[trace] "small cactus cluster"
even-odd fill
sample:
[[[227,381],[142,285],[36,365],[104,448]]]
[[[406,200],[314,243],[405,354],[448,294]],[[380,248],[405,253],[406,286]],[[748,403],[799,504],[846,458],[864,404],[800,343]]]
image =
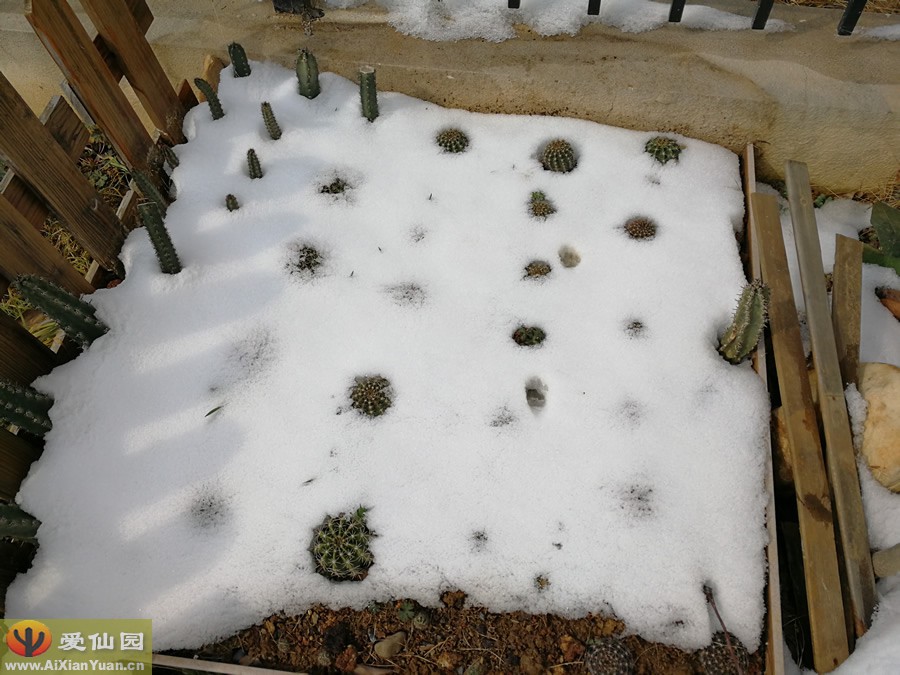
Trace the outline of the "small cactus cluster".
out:
[[[250,76],[251,71],[245,51],[239,43],[234,42],[228,45],[228,51],[232,64],[234,77],[239,78]]]
[[[435,139],[437,144],[446,152],[451,153],[460,153],[466,150],[469,144],[469,140],[466,134],[462,131],[456,128],[448,128],[438,133]]]
[[[336,195],[345,193],[351,186],[347,181],[340,177],[335,177],[330,183],[320,186],[319,191],[322,194],[327,194]]]
[[[620,639],[613,638],[602,638],[593,640],[584,653],[584,664],[589,675],[632,675],[635,671],[635,661],[631,652]]]
[[[719,630],[714,634],[710,645],[696,652],[695,657],[701,673],[708,675],[737,675],[749,672],[750,661],[748,649],[733,635]]]
[[[16,426],[36,436],[41,437],[52,428],[48,413],[53,404],[52,398],[38,392],[30,387],[23,386],[4,380],[0,380],[0,419]]]
[[[149,235],[156,254],[162,272],[168,274],[178,274],[182,269],[182,265],[163,221],[163,217],[154,201],[149,201],[138,205],[137,209],[140,217]]]
[[[640,241],[651,240],[656,236],[657,230],[657,226],[651,219],[641,216],[631,218],[624,224],[623,228],[628,236],[634,240]]]
[[[211,84],[202,78],[195,78],[194,83],[206,99],[208,103],[210,112],[213,120],[221,119],[225,114],[223,108],[219,99]]]
[[[0,504],[0,539],[6,538],[10,538],[21,541],[32,542],[36,541],[37,530],[41,523],[35,518],[18,507],[11,504]]]
[[[375,560],[369,548],[369,543],[374,534],[368,529],[366,521],[366,508],[360,507],[353,513],[342,513],[337,516],[328,516],[315,531],[311,546],[311,550],[315,563],[316,572],[333,581],[362,581]]]
[[[531,193],[530,204],[529,206],[531,215],[536,218],[546,218],[556,212],[556,208],[543,192],[539,191],[535,191]]]
[[[539,327],[533,326],[526,326],[522,325],[515,330],[512,334],[512,338],[519,346],[536,346],[541,344],[546,338],[546,334],[544,330]]]
[[[317,268],[321,266],[323,262],[323,257],[316,248],[306,245],[297,248],[291,264],[291,271],[303,274],[315,274]]]
[[[549,274],[552,270],[551,266],[546,262],[542,260],[533,260],[525,268],[526,277],[543,277]]]
[[[298,81],[298,88],[299,94],[309,99],[315,98],[321,91],[318,79],[319,75],[318,67],[316,59],[312,53],[305,49],[299,51],[295,66],[295,70]]]
[[[625,333],[630,338],[637,338],[643,336],[645,330],[645,326],[640,320],[631,320],[625,327]]]
[[[362,114],[370,123],[378,117],[379,113],[377,99],[376,76],[375,69],[370,66],[364,66],[359,69],[359,82]]]
[[[257,155],[255,149],[251,148],[247,152],[248,175],[252,179],[259,179],[263,177],[263,174],[259,160]]]
[[[744,286],[731,323],[719,343],[718,351],[729,363],[736,364],[740,363],[750,356],[755,349],[766,323],[770,291],[768,287],[758,280]]]
[[[543,167],[546,170],[559,173],[567,173],[572,171],[577,165],[577,161],[573,147],[569,142],[563,139],[555,139],[546,144],[542,152],[540,160]]]
[[[376,374],[375,376],[357,377],[350,393],[351,406],[363,414],[370,417],[376,417],[385,413],[387,409],[391,407],[392,401],[390,390],[390,382],[382,376]]]
[[[231,212],[238,210],[241,207],[235,195],[231,194],[227,194],[225,200],[226,208]]]
[[[84,347],[89,346],[94,340],[107,332],[109,328],[96,317],[96,309],[91,305],[83,301],[43,278],[32,275],[22,275],[15,282],[15,287],[27,302],[41,311],[56,322],[68,336],[77,341]]]
[[[671,160],[678,161],[680,153],[685,148],[674,139],[662,136],[658,136],[647,141],[644,147],[644,151],[652,156],[655,160],[664,165]]]
[[[543,591],[550,587],[551,583],[548,577],[544,575],[539,575],[534,578],[534,584],[535,588],[539,591]]]
[[[277,121],[271,106],[269,102],[261,102],[261,112],[266,130],[270,137],[274,140],[280,139],[282,135],[282,131]]]

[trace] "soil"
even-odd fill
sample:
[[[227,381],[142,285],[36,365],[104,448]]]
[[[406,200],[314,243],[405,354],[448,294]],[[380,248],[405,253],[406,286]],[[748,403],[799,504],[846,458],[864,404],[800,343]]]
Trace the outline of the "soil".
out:
[[[354,672],[361,674],[395,672],[419,675],[444,672],[471,675],[496,675],[506,673],[545,674],[586,673],[582,656],[591,639],[620,635],[626,626],[618,619],[592,615],[579,619],[565,619],[551,615],[530,615],[522,612],[494,613],[475,607],[464,607],[466,594],[456,591],[442,594],[442,607],[428,610],[408,601],[373,604],[365,610],[331,610],[318,605],[297,616],[275,615],[233,637],[193,652],[171,652],[175,655],[320,675]],[[635,659],[635,674],[686,675],[700,672],[691,653],[631,636],[622,638]],[[406,635],[405,644],[389,660],[376,655],[376,644],[402,630]],[[761,651],[752,655],[747,675],[756,675],[764,670],[764,656]]]

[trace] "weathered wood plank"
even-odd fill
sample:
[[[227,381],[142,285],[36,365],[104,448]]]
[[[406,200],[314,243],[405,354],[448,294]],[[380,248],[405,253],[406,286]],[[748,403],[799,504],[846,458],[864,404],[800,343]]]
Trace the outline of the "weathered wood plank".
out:
[[[121,0],[81,0],[82,5],[100,35],[115,54],[131,86],[153,123],[178,144],[185,140],[180,127],[180,121],[185,113],[178,96],[134,17],[131,13],[122,11]]]
[[[4,378],[20,384],[30,384],[36,377],[48,373],[56,364],[55,354],[45,347],[24,328],[20,324],[4,313],[0,312],[0,378]]]
[[[41,193],[49,205],[66,224],[67,228],[85,249],[107,269],[120,269],[117,255],[123,239],[122,229],[114,214],[75,166],[68,155],[34,114],[5,77],[0,72],[0,149],[8,158],[16,172],[36,191]]]
[[[842,380],[844,384],[857,383],[861,333],[861,312],[862,242],[837,234],[836,250],[833,273],[832,302],[832,326],[834,333]]]
[[[847,658],[848,651],[829,486],[826,475],[792,288],[776,198],[757,193],[750,196],[751,212],[759,234],[761,269],[764,280],[771,290],[769,323],[782,403],[791,449],[804,567],[814,664],[817,672],[830,672]]]
[[[817,374],[819,405],[824,433],[828,469],[834,500],[856,636],[864,634],[870,624],[875,602],[874,576],[868,542],[868,535],[857,470],[856,460],[835,339],[824,283],[824,273],[807,166],[801,162],[787,161],[786,166],[786,182],[814,362]]]
[[[104,131],[121,157],[132,167],[145,169],[147,155],[152,143],[149,135],[98,51],[66,0],[25,0],[26,17],[43,44],[89,111],[91,116]]]
[[[882,578],[889,577],[900,573],[900,542],[890,548],[878,551],[873,554],[873,566],[877,577]]]
[[[18,436],[5,429],[0,429],[0,499],[13,499],[18,492],[21,483],[27,475],[31,464],[40,456],[41,450]]]
[[[187,79],[183,79],[179,86],[178,93],[179,100],[180,100],[185,111],[186,111],[198,105],[198,99]]]

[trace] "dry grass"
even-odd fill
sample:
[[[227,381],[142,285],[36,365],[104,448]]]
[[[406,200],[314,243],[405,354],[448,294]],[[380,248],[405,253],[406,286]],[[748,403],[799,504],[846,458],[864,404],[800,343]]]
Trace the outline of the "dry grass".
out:
[[[847,4],[846,0],[842,1],[826,0],[777,0],[778,3],[783,4],[821,8],[844,9]],[[900,0],[868,0],[864,11],[885,14],[893,14],[900,13]]]

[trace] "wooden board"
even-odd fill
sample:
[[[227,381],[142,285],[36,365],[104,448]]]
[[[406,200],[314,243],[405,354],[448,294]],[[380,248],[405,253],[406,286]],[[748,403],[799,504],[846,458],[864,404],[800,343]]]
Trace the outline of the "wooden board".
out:
[[[0,498],[10,500],[17,494],[22,481],[26,476],[32,463],[40,456],[41,450],[5,429],[0,429]]]
[[[837,234],[836,249],[833,274],[832,303],[832,324],[843,384],[858,383],[858,376],[861,324],[862,242]]]
[[[788,437],[790,442],[801,539],[814,664],[817,672],[830,672],[846,659],[849,653],[846,633],[829,486],[826,475],[792,288],[776,199],[772,196],[755,193],[750,196],[751,213],[759,235],[762,278],[771,290],[769,325]]]
[[[865,633],[870,624],[875,602],[874,576],[851,431],[831,316],[827,301],[822,260],[807,167],[802,163],[789,160],[786,164],[786,182],[814,362],[816,370],[820,412],[825,438],[825,450],[842,549],[843,562],[853,614],[853,624],[857,638]]]
[[[54,354],[42,344],[17,322],[4,313],[0,312],[0,353],[3,357],[0,361],[0,378],[4,378],[20,384],[29,384],[38,376],[48,373],[57,363]]]

